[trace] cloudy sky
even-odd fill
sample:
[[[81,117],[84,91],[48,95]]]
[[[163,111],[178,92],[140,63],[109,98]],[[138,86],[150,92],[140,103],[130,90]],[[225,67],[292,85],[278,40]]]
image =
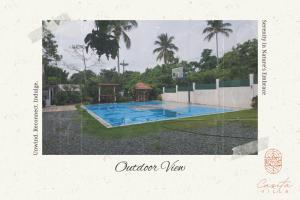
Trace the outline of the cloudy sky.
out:
[[[180,49],[175,55],[181,59],[179,60],[195,61],[199,61],[202,50],[208,48],[213,50],[213,54],[215,54],[216,43],[214,38],[209,42],[204,40],[205,35],[201,34],[206,25],[206,21],[200,21],[194,20],[190,21],[175,21],[158,20],[154,21],[138,21],[138,27],[127,33],[131,39],[131,49],[126,49],[123,41],[121,41],[120,48],[120,61],[125,60],[125,62],[130,64],[125,68],[128,70],[138,71],[142,72],[147,68],[153,67],[160,62],[156,61],[156,55],[152,53],[155,47],[154,42],[159,34],[164,33],[175,37],[174,44]],[[84,38],[93,28],[93,21],[68,21],[60,25],[54,32],[59,48],[59,52],[63,57],[62,64],[67,71],[71,74],[77,71],[70,70],[70,65],[74,66],[78,69],[83,69],[83,65],[81,60],[74,56],[70,47],[76,44],[84,44]],[[230,37],[220,36],[219,39],[219,55],[221,56],[237,44],[257,37],[257,21],[224,21],[232,24],[231,28],[233,32]],[[90,69],[97,73],[102,69],[109,69],[117,66],[117,60],[107,60],[104,55],[99,63],[96,55],[89,55],[89,61]]]

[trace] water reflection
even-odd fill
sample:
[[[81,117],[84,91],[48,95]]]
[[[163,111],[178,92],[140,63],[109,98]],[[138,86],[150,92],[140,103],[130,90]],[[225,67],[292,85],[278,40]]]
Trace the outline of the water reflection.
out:
[[[155,110],[151,110],[152,113],[153,111],[153,115],[158,116],[163,116],[168,118],[177,117],[178,115],[179,114],[175,111],[173,111],[166,109],[159,109]]]

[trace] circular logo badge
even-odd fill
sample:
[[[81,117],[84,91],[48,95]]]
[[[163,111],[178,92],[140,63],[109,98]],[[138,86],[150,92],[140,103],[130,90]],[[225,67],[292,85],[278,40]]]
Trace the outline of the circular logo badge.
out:
[[[269,149],[265,154],[264,163],[266,171],[271,174],[276,174],[281,170],[282,166],[282,155],[280,151],[276,149]]]

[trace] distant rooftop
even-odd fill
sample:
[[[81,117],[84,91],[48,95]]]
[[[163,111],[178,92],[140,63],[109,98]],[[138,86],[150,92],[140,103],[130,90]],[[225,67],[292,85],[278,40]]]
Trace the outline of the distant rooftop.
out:
[[[153,88],[149,86],[149,85],[142,82],[140,82],[135,85],[135,89],[140,90],[150,90]]]

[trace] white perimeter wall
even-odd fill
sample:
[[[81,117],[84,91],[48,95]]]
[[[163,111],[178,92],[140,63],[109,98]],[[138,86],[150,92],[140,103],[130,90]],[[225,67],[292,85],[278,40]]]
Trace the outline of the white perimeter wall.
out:
[[[188,101],[188,92],[184,91],[180,91],[176,93],[166,93],[162,94],[162,97],[163,101],[169,101],[176,102],[187,103]]]
[[[251,108],[251,102],[253,97],[257,95],[257,84],[253,84],[252,86],[246,87],[221,87],[217,89],[203,90],[197,90],[191,91],[190,99],[191,103],[216,106],[221,106],[237,108]],[[162,101],[170,101],[177,102],[188,103],[188,91],[181,92],[183,91],[175,93],[166,93],[162,94]]]
[[[163,96],[162,97],[163,101],[168,101],[177,102],[177,93],[165,93],[161,95]]]

